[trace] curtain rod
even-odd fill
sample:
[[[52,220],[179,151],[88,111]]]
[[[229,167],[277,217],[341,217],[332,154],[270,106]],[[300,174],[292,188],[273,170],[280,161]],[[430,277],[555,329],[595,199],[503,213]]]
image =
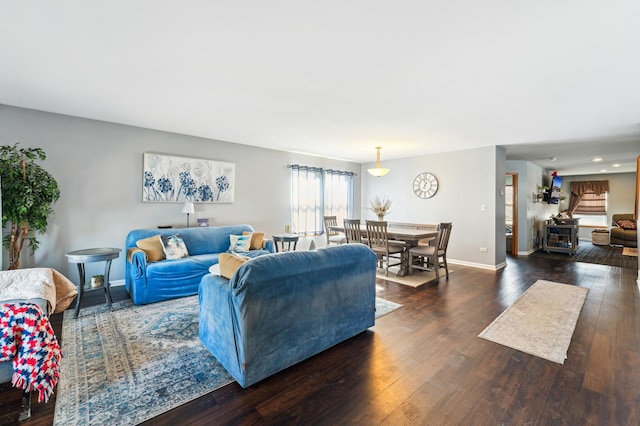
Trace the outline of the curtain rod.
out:
[[[338,170],[330,169],[324,169],[319,167],[299,165],[297,164],[290,164],[286,167],[292,169],[308,171],[325,172],[332,174],[337,174],[351,176],[356,176],[357,174],[353,172],[349,171]]]

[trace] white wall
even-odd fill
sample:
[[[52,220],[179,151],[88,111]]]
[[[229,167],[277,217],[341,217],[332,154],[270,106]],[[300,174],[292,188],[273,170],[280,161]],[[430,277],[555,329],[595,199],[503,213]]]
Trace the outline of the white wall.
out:
[[[382,160],[382,166],[390,169],[389,174],[380,178],[372,177],[366,172],[367,168],[374,167],[374,163],[362,164],[362,203],[361,220],[376,219],[375,214],[366,208],[375,196],[388,196],[393,202],[390,213],[385,219],[394,222],[429,223],[452,222],[453,226],[447,257],[453,263],[461,263],[491,269],[503,266],[506,257],[504,235],[504,196],[499,197],[500,189],[504,189],[504,151],[495,147],[484,148],[429,155],[413,158],[393,160]],[[439,190],[431,199],[421,199],[415,195],[412,188],[414,178],[421,172],[430,172],[439,179]],[[497,242],[496,233],[499,228],[501,237]],[[481,252],[479,247],[486,247],[488,252]],[[481,210],[482,205],[486,205],[486,211]]]
[[[235,202],[231,204],[197,204],[195,217],[209,217],[212,225],[248,223],[270,235],[284,231],[284,225],[290,223],[289,198],[290,185],[288,164],[295,163],[352,171],[360,174],[360,164],[340,161],[139,128],[0,105],[0,138],[2,146],[20,142],[21,147],[41,147],[47,154],[47,159],[41,165],[57,179],[61,192],[61,197],[54,207],[55,215],[51,218],[48,234],[39,236],[42,245],[33,257],[26,248],[21,257],[23,267],[45,266],[55,268],[77,283],[77,270],[74,264],[69,264],[64,255],[67,251],[95,247],[110,247],[123,248],[126,235],[132,228],[154,228],[160,225],[186,226],[186,215],[181,213],[182,203],[142,203],[142,172],[144,151],[236,162]],[[113,261],[111,276],[113,280],[123,279],[126,253],[122,253],[119,259]],[[360,176],[355,177],[356,212],[360,210]],[[87,275],[98,273],[105,263],[87,264]],[[309,243],[305,242],[302,248],[307,248]]]

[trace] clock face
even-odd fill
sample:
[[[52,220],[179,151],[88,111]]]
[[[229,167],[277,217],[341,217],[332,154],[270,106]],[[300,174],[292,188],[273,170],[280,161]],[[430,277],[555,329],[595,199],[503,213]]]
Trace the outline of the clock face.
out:
[[[438,186],[438,182],[436,177],[430,173],[425,172],[420,174],[414,179],[413,184],[413,188],[414,192],[418,197],[423,198],[431,198],[437,192]]]

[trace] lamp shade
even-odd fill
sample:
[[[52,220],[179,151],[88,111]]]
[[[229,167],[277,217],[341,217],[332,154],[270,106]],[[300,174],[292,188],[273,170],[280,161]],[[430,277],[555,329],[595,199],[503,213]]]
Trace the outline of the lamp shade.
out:
[[[186,201],[182,209],[182,213],[190,214],[194,214],[195,213],[194,208],[194,204],[191,202]]]
[[[376,147],[377,153],[376,167],[375,168],[371,168],[367,170],[370,175],[377,177],[381,177],[387,174],[390,170],[386,168],[382,168],[381,166],[380,159],[380,153],[381,147]]]

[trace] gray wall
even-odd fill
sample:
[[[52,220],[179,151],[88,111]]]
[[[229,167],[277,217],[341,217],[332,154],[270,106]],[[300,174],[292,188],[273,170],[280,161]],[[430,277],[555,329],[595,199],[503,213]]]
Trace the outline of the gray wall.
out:
[[[500,189],[504,189],[504,151],[496,146],[477,149],[451,152],[397,160],[382,160],[382,166],[390,169],[390,173],[380,179],[366,173],[367,168],[374,167],[376,163],[362,164],[362,203],[361,219],[375,219],[375,214],[366,208],[375,196],[388,196],[393,202],[390,213],[385,219],[394,222],[427,223],[454,222],[449,245],[448,258],[451,262],[492,269],[502,266],[505,261],[504,220],[504,196],[500,196]],[[414,193],[412,187],[414,178],[421,172],[430,172],[438,178],[439,190],[431,199],[420,199]],[[497,241],[496,234],[498,227],[502,237]],[[481,252],[480,247],[486,247],[488,252]],[[486,205],[486,211],[481,210],[482,205]]]
[[[197,204],[195,217],[209,217],[212,225],[248,223],[270,235],[284,231],[284,225],[290,223],[289,198],[290,185],[288,164],[295,163],[352,171],[360,174],[360,164],[304,155],[151,130],[0,105],[0,144],[9,145],[19,142],[22,147],[41,147],[47,154],[47,160],[41,164],[56,178],[61,189],[61,198],[54,207],[55,215],[51,219],[48,234],[40,236],[41,246],[33,257],[25,248],[21,258],[23,267],[45,266],[55,268],[77,283],[77,271],[74,265],[67,262],[64,254],[71,250],[95,247],[112,247],[123,248],[126,235],[132,228],[154,228],[160,225],[186,226],[186,215],[181,213],[182,203],[142,203],[142,180],[143,152],[150,152],[236,162],[236,181],[235,202],[231,204]],[[112,264],[112,280],[124,279],[125,253]],[[356,211],[360,211],[360,176],[355,176]],[[87,264],[87,274],[99,273],[104,263]],[[309,240],[300,245],[308,248]],[[319,238],[316,243],[321,245],[324,238]],[[6,257],[3,267],[7,267]]]
[[[196,217],[208,217],[212,225],[248,223],[270,235],[283,231],[285,224],[290,223],[288,163],[296,163],[356,171],[356,210],[363,219],[376,217],[367,208],[374,195],[387,195],[394,201],[388,220],[425,223],[454,222],[448,256],[451,262],[495,270],[505,265],[504,214],[504,192],[505,154],[502,148],[492,147],[430,155],[382,162],[392,170],[386,177],[374,178],[365,171],[374,164],[359,164],[249,146],[0,105],[0,136],[3,144],[21,143],[22,147],[42,147],[49,155],[43,166],[58,180],[62,193],[46,235],[41,236],[42,246],[33,257],[24,251],[23,267],[48,265],[77,281],[75,266],[67,263],[63,253],[76,249],[105,246],[122,248],[127,233],[133,228],[151,228],[165,224],[184,227],[186,220],[179,203],[142,203],[142,153],[152,152],[236,162],[236,191],[234,204],[196,204]],[[438,177],[440,186],[437,194],[431,199],[420,199],[413,193],[412,184],[416,175],[427,170]],[[112,280],[124,279],[125,253],[112,264]],[[99,273],[102,263],[87,264],[87,274]],[[315,238],[317,246],[323,245],[324,237]],[[305,249],[311,241],[301,241],[300,247]]]
[[[506,171],[518,174],[518,255],[527,255],[537,250],[541,243],[541,239],[543,223],[549,216],[557,214],[559,210],[557,205],[551,205],[546,203],[534,202],[534,194],[537,193],[537,188],[547,181],[550,174],[551,173],[532,163],[524,161],[506,161]]]

